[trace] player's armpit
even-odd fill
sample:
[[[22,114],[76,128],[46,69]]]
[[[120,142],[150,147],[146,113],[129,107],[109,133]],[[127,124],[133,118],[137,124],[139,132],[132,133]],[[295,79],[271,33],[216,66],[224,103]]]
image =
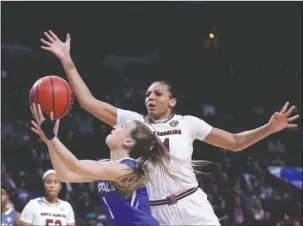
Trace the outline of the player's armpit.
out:
[[[205,137],[204,142],[209,143],[207,144],[213,145],[217,147],[223,148],[232,151],[237,151],[237,140],[235,136],[235,134],[213,127],[208,135]]]

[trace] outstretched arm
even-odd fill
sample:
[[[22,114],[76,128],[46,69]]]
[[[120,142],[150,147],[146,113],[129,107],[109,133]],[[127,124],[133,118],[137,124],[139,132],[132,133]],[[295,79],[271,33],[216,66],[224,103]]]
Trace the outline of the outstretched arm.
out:
[[[56,136],[57,136],[59,124],[58,120],[54,125],[53,118],[53,112],[50,113],[50,117],[51,119],[45,119],[42,113],[40,105],[33,104],[31,107],[32,114],[37,122],[32,121],[32,131],[39,135],[41,138],[48,146],[54,167],[58,174],[60,179],[64,181],[75,182],[93,181],[101,179],[106,180],[110,180],[114,181],[118,178],[133,171],[127,166],[118,162],[110,161],[102,161],[84,160],[80,161],[66,148]],[[43,124],[43,129],[37,124]]]
[[[47,144],[52,164],[57,174],[59,179],[63,182],[90,182],[95,181],[95,179],[91,177],[90,177],[86,174],[81,173],[77,172],[73,172],[72,170],[68,168],[66,164],[63,163],[56,153],[56,152],[52,147],[52,146],[48,144],[48,141],[40,127],[35,121],[30,122],[32,123],[33,127],[31,128],[33,132],[34,132],[39,135],[42,140]],[[54,127],[54,133],[57,137],[60,122],[61,121],[57,120]],[[34,104],[31,108],[32,112],[35,117],[36,111],[37,110],[35,105]],[[53,118],[53,112],[51,112],[50,117]]]
[[[111,161],[104,161],[84,160],[80,161],[63,145],[59,139],[55,137],[51,140],[48,141],[48,143],[62,161],[62,163],[66,165],[66,167],[74,172],[87,175],[87,177],[91,178],[95,180],[101,179],[114,181],[120,177],[125,175],[131,172],[131,169],[127,166],[123,164],[117,162]]]
[[[213,128],[209,134],[204,140],[204,142],[218,147],[227,149],[235,152],[243,150],[248,147],[256,143],[264,138],[268,136],[272,133],[268,125],[265,125],[255,129],[243,132],[234,134],[217,128]]]
[[[117,120],[117,108],[109,104],[102,101],[96,99],[92,94],[80,76],[74,64],[70,55],[68,55],[60,60],[66,74],[69,82],[78,100],[81,107],[95,116],[106,123],[112,126],[116,124]]]
[[[258,142],[264,138],[272,134],[280,131],[287,128],[293,128],[297,127],[297,124],[291,124],[291,122],[297,119],[300,115],[297,115],[290,117],[291,114],[295,108],[295,105],[288,109],[289,103],[288,101],[283,107],[280,112],[275,112],[272,116],[268,123],[258,128],[251,130],[239,133],[234,134],[215,128],[213,128],[209,135],[206,137],[205,142],[213,145],[221,147],[226,148],[233,151],[239,151],[243,150],[252,145]]]
[[[237,152],[237,151],[241,151],[254,144],[266,137],[272,134],[287,128],[292,128],[297,127],[297,124],[291,124],[291,122],[297,119],[300,115],[297,115],[290,117],[291,114],[295,108],[295,105],[288,109],[289,103],[287,102],[283,107],[281,111],[274,113],[268,123],[258,128],[251,130],[239,133],[231,133],[217,128],[213,128],[206,123],[204,121],[192,116],[185,116],[188,121],[191,128],[193,139],[198,139],[215,146]]]
[[[49,151],[52,164],[60,181],[65,182],[76,182],[80,183],[85,182],[91,182],[96,180],[88,175],[82,173],[76,172],[71,171],[60,159],[56,153],[56,152],[52,147],[51,145],[48,145],[48,149]]]
[[[65,44],[51,31],[43,33],[47,37],[48,41],[41,39],[41,42],[47,46],[41,46],[41,48],[51,52],[58,57],[61,63],[66,74],[67,78],[78,101],[81,107],[89,112],[101,120],[110,125],[115,125],[117,121],[117,108],[107,103],[98,100],[94,97],[80,76],[74,64],[70,55],[70,46],[71,38],[69,34],[67,34]]]

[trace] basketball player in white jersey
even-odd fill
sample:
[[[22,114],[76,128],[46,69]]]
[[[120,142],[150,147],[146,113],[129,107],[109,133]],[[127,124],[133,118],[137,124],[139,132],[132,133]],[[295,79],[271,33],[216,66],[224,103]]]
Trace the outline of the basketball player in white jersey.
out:
[[[241,151],[273,133],[280,131],[284,129],[297,127],[297,124],[289,124],[300,116],[298,115],[289,117],[295,108],[295,105],[288,109],[289,103],[287,102],[279,112],[274,113],[269,122],[258,128],[240,133],[234,134],[211,126],[204,121],[194,116],[184,116],[174,114],[174,108],[176,105],[177,101],[173,94],[171,86],[167,83],[162,81],[153,83],[147,90],[145,103],[148,111],[148,116],[146,117],[135,112],[119,109],[107,103],[95,99],[81,78],[70,56],[70,43],[71,39],[68,33],[64,43],[51,31],[44,33],[48,40],[41,39],[41,42],[47,46],[40,47],[51,52],[58,57],[63,67],[69,82],[82,108],[86,110],[103,121],[110,125],[120,124],[128,120],[139,120],[149,125],[156,133],[165,144],[170,154],[184,160],[191,161],[193,149],[193,141],[197,139],[212,145],[232,151],[236,152]],[[193,181],[189,186],[178,186],[170,181],[165,179],[160,173],[153,176],[155,186],[149,185],[149,194],[152,214],[159,221],[161,225],[220,225],[218,220],[204,192],[198,188],[198,184],[194,176],[193,170],[187,167],[183,169],[184,175]],[[162,189],[158,189],[160,185]]]
[[[70,204],[66,201],[60,200],[58,196],[61,189],[61,183],[57,177],[55,170],[49,170],[44,173],[42,178],[44,185],[45,196],[30,200],[24,208],[22,212],[20,217],[21,225],[24,226],[45,225],[46,226],[61,226],[65,225],[70,226],[75,226],[75,219],[73,210]]]

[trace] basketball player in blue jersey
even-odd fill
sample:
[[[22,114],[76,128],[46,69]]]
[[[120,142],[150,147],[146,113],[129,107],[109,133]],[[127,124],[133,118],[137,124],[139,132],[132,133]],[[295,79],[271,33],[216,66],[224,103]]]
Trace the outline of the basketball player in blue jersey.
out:
[[[20,213],[19,213],[13,209],[8,207],[9,197],[9,191],[8,187],[3,184],[1,184],[1,226],[15,226],[20,225]]]
[[[121,125],[115,126],[113,130],[106,138],[106,142],[111,151],[111,155],[110,160],[97,161],[89,160],[78,160],[60,141],[56,136],[58,131],[59,121],[54,124],[52,120],[44,118],[41,111],[40,105],[33,104],[31,109],[36,122],[32,121],[32,130],[40,136],[47,145],[49,150],[52,163],[59,179],[64,182],[85,182],[98,181],[98,188],[102,204],[114,221],[116,225],[120,226],[127,225],[159,225],[158,221],[151,216],[149,203],[149,199],[145,185],[149,182],[149,172],[156,167],[161,167],[164,173],[177,181],[179,177],[173,174],[168,167],[170,159],[170,156],[162,143],[155,135],[145,124],[138,121],[127,121]],[[51,112],[51,118],[54,116]]]

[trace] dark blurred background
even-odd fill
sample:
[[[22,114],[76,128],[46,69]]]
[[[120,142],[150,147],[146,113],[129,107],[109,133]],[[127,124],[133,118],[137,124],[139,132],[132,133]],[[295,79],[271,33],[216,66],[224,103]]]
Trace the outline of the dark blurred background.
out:
[[[266,122],[274,112],[280,109],[287,100],[297,106],[297,112],[302,115],[302,2],[76,2],[1,2],[1,82],[2,158],[1,180],[9,185],[14,193],[13,204],[20,212],[29,199],[38,195],[41,174],[51,166],[47,149],[29,130],[30,113],[28,96],[30,88],[38,78],[52,74],[65,77],[59,61],[49,53],[40,49],[40,40],[45,30],[52,29],[62,40],[69,32],[72,38],[71,47],[73,59],[86,83],[96,97],[122,108],[144,113],[144,93],[151,81],[158,80],[169,80],[177,91],[180,113],[196,115],[214,126],[233,132],[254,128]],[[301,225],[302,197],[301,190],[272,176],[267,170],[267,166],[281,166],[302,167],[302,137],[301,125],[298,129],[288,130],[271,136],[241,153],[232,153],[197,142],[193,158],[210,160],[218,164],[205,170],[212,174],[198,178],[201,186],[208,195],[223,225],[267,225]],[[109,128],[80,108],[76,101],[70,114],[62,120],[60,134],[61,139],[78,157],[95,159],[108,157],[109,153],[103,139]],[[67,184],[63,197],[71,203],[77,215],[78,224],[101,225],[105,220],[97,195],[95,183],[85,184]]]

